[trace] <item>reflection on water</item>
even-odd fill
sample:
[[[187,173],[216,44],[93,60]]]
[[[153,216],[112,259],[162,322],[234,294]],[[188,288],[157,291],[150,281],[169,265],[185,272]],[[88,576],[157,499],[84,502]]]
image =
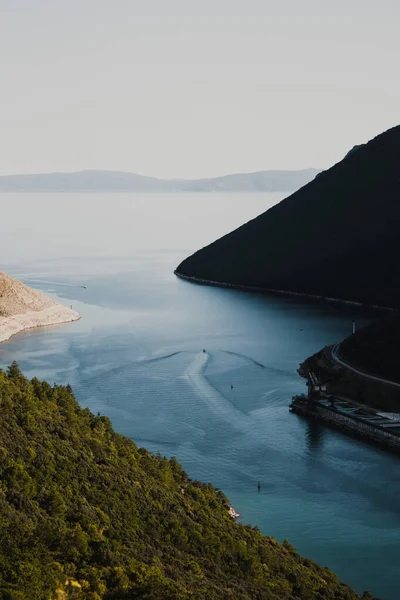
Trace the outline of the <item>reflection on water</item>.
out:
[[[314,419],[307,419],[306,436],[306,442],[309,453],[311,456],[315,456],[319,455],[323,451],[324,445],[324,435],[327,429],[321,423]]]

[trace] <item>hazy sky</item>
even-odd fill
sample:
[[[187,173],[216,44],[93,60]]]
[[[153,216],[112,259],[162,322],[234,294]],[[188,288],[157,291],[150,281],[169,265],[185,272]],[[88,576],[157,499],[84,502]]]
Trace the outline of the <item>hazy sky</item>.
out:
[[[172,177],[209,176],[231,172],[283,168],[326,167],[340,159],[353,146],[400,122],[400,1],[394,0],[141,0],[0,0],[0,174],[93,168],[129,170],[145,174]]]

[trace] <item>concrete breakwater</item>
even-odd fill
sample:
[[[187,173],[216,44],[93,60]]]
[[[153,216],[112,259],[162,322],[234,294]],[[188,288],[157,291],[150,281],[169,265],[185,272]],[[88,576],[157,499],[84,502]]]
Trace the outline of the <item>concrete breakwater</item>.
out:
[[[323,421],[326,424],[341,430],[347,433],[364,439],[393,451],[400,452],[400,421],[387,418],[372,411],[366,411],[356,406],[352,406],[350,402],[338,402],[337,406],[328,399],[324,399],[317,401],[311,401],[305,396],[295,396],[290,406],[290,410],[295,413]],[[343,409],[340,404],[346,404],[347,408]]]

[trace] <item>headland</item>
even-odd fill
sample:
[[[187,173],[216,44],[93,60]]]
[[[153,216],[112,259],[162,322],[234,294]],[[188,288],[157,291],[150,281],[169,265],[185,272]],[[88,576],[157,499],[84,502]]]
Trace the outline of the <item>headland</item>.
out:
[[[78,320],[80,316],[77,312],[53,300],[40,292],[25,285],[2,271],[0,271],[0,342],[4,342],[14,335],[28,329],[70,322]]]

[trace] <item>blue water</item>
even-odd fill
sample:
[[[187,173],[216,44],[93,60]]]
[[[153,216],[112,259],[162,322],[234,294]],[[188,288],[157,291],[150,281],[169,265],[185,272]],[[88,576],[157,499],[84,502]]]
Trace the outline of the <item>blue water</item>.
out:
[[[340,578],[360,591],[368,589],[386,600],[398,600],[400,463],[397,457],[289,413],[288,405],[292,395],[305,390],[304,382],[297,374],[298,365],[304,358],[350,333],[353,317],[359,326],[375,316],[357,308],[194,285],[175,278],[173,268],[192,251],[259,213],[279,199],[277,195],[192,195],[182,196],[122,196],[94,195],[0,196],[0,207],[9,217],[0,223],[0,267],[79,311],[83,319],[73,324],[25,332],[0,345],[0,367],[16,359],[27,375],[72,385],[79,403],[110,417],[116,430],[134,439],[139,446],[177,457],[192,478],[208,481],[224,490],[244,522],[256,525],[265,533],[281,540],[287,537],[300,552],[335,570]],[[261,482],[261,494],[257,493],[257,481]]]

